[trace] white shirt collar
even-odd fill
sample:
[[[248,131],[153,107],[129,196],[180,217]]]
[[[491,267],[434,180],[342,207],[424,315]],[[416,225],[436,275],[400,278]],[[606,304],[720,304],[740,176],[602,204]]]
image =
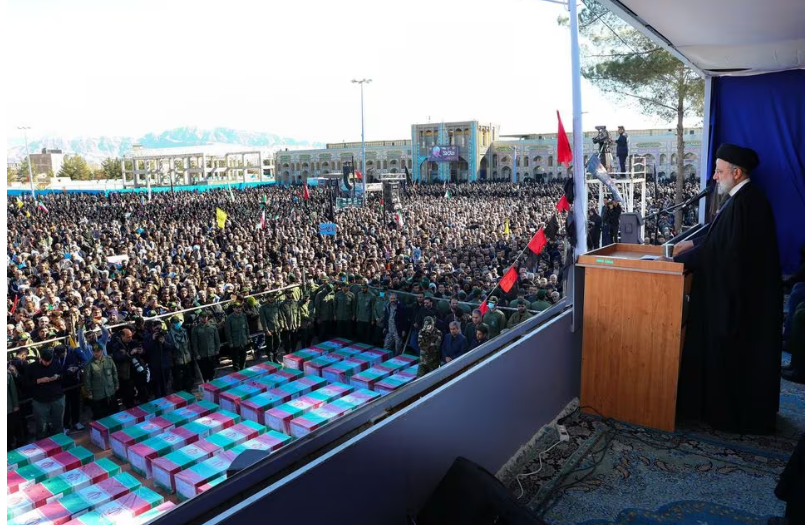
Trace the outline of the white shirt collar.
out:
[[[729,196],[732,197],[744,186],[751,181],[747,178],[733,187],[729,192]]]

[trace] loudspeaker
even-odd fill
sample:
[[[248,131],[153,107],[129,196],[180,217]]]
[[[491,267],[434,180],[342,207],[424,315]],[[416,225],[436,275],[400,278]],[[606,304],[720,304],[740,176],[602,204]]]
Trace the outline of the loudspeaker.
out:
[[[641,242],[640,233],[641,219],[639,213],[629,212],[622,212],[619,217],[619,229],[620,233],[619,242],[623,243],[638,244]]]
[[[513,495],[490,473],[482,467],[463,457],[458,457],[453,464],[416,518],[416,525],[547,525],[526,508],[518,504]]]
[[[382,186],[385,211],[392,213],[396,211],[400,208],[400,185],[398,181],[383,181]]]
[[[270,455],[270,451],[251,449],[247,449],[239,454],[231,464],[227,470],[227,478],[249,467]]]

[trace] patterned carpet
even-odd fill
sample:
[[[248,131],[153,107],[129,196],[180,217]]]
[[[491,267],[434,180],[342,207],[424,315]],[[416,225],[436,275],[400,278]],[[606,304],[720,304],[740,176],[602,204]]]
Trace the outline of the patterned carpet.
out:
[[[764,524],[769,516],[782,516],[785,506],[772,494],[777,480],[804,429],[804,386],[784,381],[782,385],[778,430],[774,436],[741,436],[717,432],[707,428],[683,428],[673,434],[644,429],[575,412],[565,423],[571,439],[558,445],[556,430],[547,431],[500,477],[507,487],[536,513],[551,525],[578,524],[681,524],[704,525]],[[556,444],[553,448],[538,459],[538,453]]]

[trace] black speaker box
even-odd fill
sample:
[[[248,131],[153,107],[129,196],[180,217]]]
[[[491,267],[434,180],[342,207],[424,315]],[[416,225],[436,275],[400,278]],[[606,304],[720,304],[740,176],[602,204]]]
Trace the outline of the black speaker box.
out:
[[[453,464],[416,518],[415,525],[546,525],[545,522],[535,516],[526,508],[520,505],[512,494],[490,473],[480,466],[465,458],[459,456]]]
[[[638,244],[641,240],[640,233],[641,219],[639,214],[632,212],[625,212],[619,215],[619,229],[620,233],[619,242],[623,243]]]

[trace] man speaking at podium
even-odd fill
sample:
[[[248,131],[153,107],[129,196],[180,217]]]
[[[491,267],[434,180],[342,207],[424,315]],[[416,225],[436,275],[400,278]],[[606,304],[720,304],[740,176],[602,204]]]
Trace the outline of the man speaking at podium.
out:
[[[760,164],[755,150],[723,143],[718,149],[714,175],[719,194],[727,197],[705,235],[696,241],[684,241],[674,246],[674,260],[693,272],[690,306],[683,349],[678,390],[678,417],[703,421],[718,430],[744,434],[766,434],[774,432],[780,392],[782,304],[779,254],[773,213],[767,198],[751,181],[751,172]]]

